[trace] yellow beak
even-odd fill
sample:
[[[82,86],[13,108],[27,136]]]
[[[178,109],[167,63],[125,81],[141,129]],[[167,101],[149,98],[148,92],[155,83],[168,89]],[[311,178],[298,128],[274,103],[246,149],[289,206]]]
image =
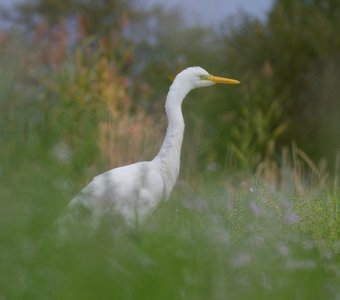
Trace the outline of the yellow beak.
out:
[[[208,78],[207,79],[215,83],[228,84],[240,84],[240,81],[233,79],[221,77],[210,75],[206,77]]]

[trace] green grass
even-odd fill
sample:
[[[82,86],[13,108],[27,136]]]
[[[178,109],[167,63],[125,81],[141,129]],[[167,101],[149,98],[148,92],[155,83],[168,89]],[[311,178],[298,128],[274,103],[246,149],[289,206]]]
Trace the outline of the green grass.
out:
[[[340,292],[340,264],[338,250],[339,222],[331,207],[324,206],[332,199],[325,193],[314,198],[304,199],[271,191],[269,186],[258,183],[252,185],[227,183],[223,180],[203,180],[187,187],[179,186],[168,202],[163,203],[141,227],[132,229],[112,220],[105,220],[96,234],[88,235],[80,225],[66,241],[58,241],[53,223],[77,188],[60,183],[69,179],[64,177],[66,171],[55,163],[32,162],[2,179],[1,194],[1,268],[0,299],[336,299]]]

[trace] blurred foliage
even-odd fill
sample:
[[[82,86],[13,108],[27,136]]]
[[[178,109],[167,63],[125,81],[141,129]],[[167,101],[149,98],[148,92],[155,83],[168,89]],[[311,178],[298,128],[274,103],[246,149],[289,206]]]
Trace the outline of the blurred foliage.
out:
[[[127,92],[133,107],[139,107],[148,114],[162,114],[165,94],[172,79],[178,71],[189,65],[201,65],[213,73],[237,78],[242,81],[242,86],[237,88],[221,87],[192,93],[184,104],[187,126],[187,140],[193,135],[198,144],[196,156],[201,166],[211,163],[227,164],[236,168],[254,169],[264,157],[268,148],[274,144],[278,154],[282,145],[290,145],[293,140],[315,160],[326,157],[331,166],[340,147],[337,133],[340,126],[338,117],[340,108],[338,87],[340,42],[338,31],[339,4],[335,1],[295,1],[277,0],[263,22],[246,15],[239,15],[225,21],[217,28],[210,28],[198,25],[188,25],[179,10],[165,11],[159,6],[148,10],[138,1],[106,1],[94,2],[74,1],[62,4],[57,1],[36,0],[24,2],[18,6],[15,18],[24,27],[33,29],[35,39],[45,46],[45,62],[54,62],[55,66],[63,62],[67,52],[74,52],[79,44],[87,43],[89,52],[100,61],[104,56],[109,64],[115,63],[116,73],[128,80]],[[199,136],[193,131],[197,126],[201,129]],[[184,143],[184,154],[189,151]],[[192,100],[198,96],[202,99]]]
[[[252,95],[258,94],[262,89],[266,88],[272,92],[272,96],[268,95],[264,101],[278,100],[282,111],[280,118],[274,120],[275,124],[286,123],[290,124],[289,128],[279,140],[280,144],[294,140],[316,160],[326,156],[331,162],[335,160],[336,152],[339,147],[339,140],[336,133],[340,127],[338,116],[340,112],[338,81],[339,77],[339,65],[340,43],[338,32],[339,26],[340,4],[336,1],[293,1],[277,0],[268,15],[268,19],[264,22],[250,19],[246,16],[245,21],[238,22],[232,32],[225,37],[227,53],[233,68],[237,68],[244,76],[243,82],[249,86]]]
[[[18,21],[26,26],[34,26],[42,18],[46,20],[51,26],[58,24],[60,20],[67,19],[67,20],[78,19],[80,28],[82,34],[109,34],[114,30],[118,30],[125,26],[131,16],[138,16],[137,12],[132,6],[133,0],[126,1],[122,0],[87,1],[75,0],[64,3],[54,0],[36,0],[32,1],[27,1],[17,4],[18,13],[17,20]]]
[[[340,3],[336,1],[305,1],[294,3],[287,1],[279,1],[274,7],[269,16],[268,24],[272,36],[280,37],[280,41],[272,41],[271,52],[273,56],[278,58],[273,69],[276,76],[276,85],[278,90],[285,90],[291,100],[286,103],[286,114],[291,114],[293,123],[292,128],[296,134],[296,138],[310,153],[319,157],[326,154],[330,158],[335,159],[335,154],[339,146],[339,141],[336,137],[336,129],[340,127],[339,118],[335,117],[340,114],[340,107],[338,99],[339,89],[336,83],[339,79],[340,38],[337,33],[339,29]],[[284,82],[292,82],[285,88]],[[276,51],[281,48],[280,54]]]

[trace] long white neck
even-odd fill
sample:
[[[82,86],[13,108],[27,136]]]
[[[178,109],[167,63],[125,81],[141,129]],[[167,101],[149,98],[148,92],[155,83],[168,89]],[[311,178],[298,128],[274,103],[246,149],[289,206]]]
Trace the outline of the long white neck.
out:
[[[164,197],[167,199],[175,184],[179,174],[180,164],[180,156],[183,137],[185,125],[181,108],[181,105],[184,98],[190,90],[190,89],[181,85],[175,80],[170,89],[166,101],[165,108],[168,120],[168,126],[164,140],[159,152],[154,160],[159,165],[159,169],[165,185],[164,190]]]

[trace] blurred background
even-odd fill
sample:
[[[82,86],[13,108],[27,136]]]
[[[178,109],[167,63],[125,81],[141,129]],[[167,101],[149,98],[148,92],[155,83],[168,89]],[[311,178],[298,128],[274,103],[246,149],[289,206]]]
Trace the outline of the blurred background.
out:
[[[272,156],[294,142],[315,162],[325,159],[329,167],[334,166],[340,144],[337,134],[339,127],[339,70],[338,4],[333,1],[247,1],[224,3],[223,1],[186,3],[168,1],[164,6],[161,1],[112,1],[93,2],[79,1],[61,4],[57,1],[3,1],[1,24],[1,54],[2,82],[1,97],[2,129],[19,130],[17,118],[27,131],[34,128],[35,143],[30,143],[31,134],[23,135],[19,142],[36,147],[42,141],[41,149],[54,152],[61,147],[74,158],[86,156],[88,167],[100,160],[113,165],[127,162],[134,154],[149,159],[157,150],[153,143],[161,141],[165,127],[163,108],[166,92],[176,73],[188,66],[200,65],[212,73],[238,78],[244,84],[238,89],[215,88],[192,93],[184,105],[187,127],[186,141],[194,138],[194,156],[196,168],[212,164],[227,167],[254,169],[270,150]],[[125,139],[139,147],[151,147],[147,149],[125,146],[120,139]],[[120,124],[126,122],[129,126],[122,126],[121,132],[111,125],[115,122]],[[149,130],[153,133],[152,145],[143,139],[151,136]],[[122,144],[123,149],[112,149]],[[85,142],[81,135],[89,136]],[[133,150],[126,155],[126,148]]]
[[[36,290],[49,277],[58,279],[50,299],[77,299],[65,295],[79,296],[84,285],[70,287],[61,284],[61,277],[68,276],[48,253],[52,248],[37,248],[36,241],[41,239],[71,198],[94,176],[114,167],[142,160],[150,160],[157,153],[166,129],[164,103],[168,88],[178,72],[189,66],[199,65],[212,74],[238,79],[243,83],[236,87],[218,86],[191,92],[183,104],[186,127],[178,192],[180,198],[195,199],[202,194],[202,186],[209,181],[209,188],[203,188],[206,196],[218,191],[218,202],[234,196],[230,182],[241,185],[242,195],[254,191],[257,180],[263,179],[268,191],[284,190],[284,198],[292,201],[312,190],[323,199],[321,204],[312,201],[298,202],[302,232],[311,232],[336,252],[339,247],[339,225],[338,182],[340,154],[340,2],[335,0],[187,1],[127,0],[83,1],[34,0],[19,1],[1,0],[0,6],[0,187],[2,257],[4,270],[0,299],[44,299]],[[223,299],[211,290],[201,299]],[[127,292],[116,299],[136,299]],[[83,268],[72,267],[75,275],[83,273]],[[185,263],[184,272],[197,272]],[[171,299],[187,299],[185,295],[179,293]],[[317,281],[326,274],[322,272],[313,277]],[[228,203],[222,211],[234,211]],[[243,207],[235,222],[242,220]],[[335,292],[335,285],[331,288],[327,285],[324,289]],[[92,253],[101,253],[92,245]],[[59,296],[57,291],[60,286],[64,288]],[[314,281],[308,281],[307,287],[313,286]],[[41,265],[38,258],[46,260]],[[60,272],[50,273],[51,268]],[[282,293],[283,300],[289,294]]]

